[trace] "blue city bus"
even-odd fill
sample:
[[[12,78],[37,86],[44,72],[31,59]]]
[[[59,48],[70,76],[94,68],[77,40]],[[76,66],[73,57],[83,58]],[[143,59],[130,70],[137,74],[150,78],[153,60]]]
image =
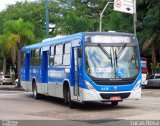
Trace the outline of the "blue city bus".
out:
[[[109,32],[83,32],[59,38],[50,38],[43,41],[39,43],[23,47],[22,49],[21,62],[21,83],[23,88],[27,91],[32,91],[35,99],[39,98],[39,96],[43,94],[60,98],[63,98],[65,102],[72,108],[75,102],[84,103],[90,101],[110,102],[113,105],[118,105],[118,103],[126,99],[140,99],[141,95],[141,78],[140,55],[138,42],[135,35],[127,33]]]

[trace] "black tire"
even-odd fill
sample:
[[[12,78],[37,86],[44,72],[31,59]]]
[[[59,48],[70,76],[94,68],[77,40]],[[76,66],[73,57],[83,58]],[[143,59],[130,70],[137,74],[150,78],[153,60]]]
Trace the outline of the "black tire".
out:
[[[64,88],[64,93],[63,91],[64,95],[64,100],[65,104],[66,104],[71,108],[75,108],[75,104],[71,99],[71,94],[69,86],[65,87]]]
[[[3,85],[3,83],[4,82],[0,81],[0,85]]]
[[[64,102],[67,106],[69,102],[67,91],[68,93],[68,87],[64,87],[63,91],[64,101]]]
[[[37,90],[37,86],[35,82],[33,84],[33,95],[34,99],[39,99],[40,98],[40,94],[38,94]]]
[[[113,106],[117,106],[118,105],[118,101],[113,101],[115,102],[111,102],[112,107]]]
[[[68,88],[68,92],[67,93],[68,95],[69,107],[72,108],[70,109],[75,108],[75,104],[71,99],[71,94],[69,86]]]

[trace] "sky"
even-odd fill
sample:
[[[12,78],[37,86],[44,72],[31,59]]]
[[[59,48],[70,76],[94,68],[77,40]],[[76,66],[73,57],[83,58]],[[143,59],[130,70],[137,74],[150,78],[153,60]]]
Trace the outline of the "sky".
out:
[[[8,5],[13,4],[14,4],[18,1],[23,1],[24,2],[26,0],[0,0],[0,11],[1,11],[6,8],[6,5],[10,4]],[[27,0],[28,2],[31,1],[35,1],[33,0]]]

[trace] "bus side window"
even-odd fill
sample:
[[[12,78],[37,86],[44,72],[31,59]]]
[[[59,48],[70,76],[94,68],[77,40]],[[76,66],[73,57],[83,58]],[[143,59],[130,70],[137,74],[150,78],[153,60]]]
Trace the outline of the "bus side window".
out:
[[[34,49],[36,50],[32,50],[31,57],[31,65],[34,66],[39,66],[41,62],[40,59],[40,49]]]
[[[70,65],[70,57],[71,47],[71,43],[65,43],[64,48],[63,62],[63,65],[68,66]]]
[[[55,52],[54,54],[55,49],[54,48],[56,47],[52,46],[50,48],[50,57],[49,62],[50,66],[53,66],[54,64],[54,56]]]
[[[60,45],[56,45],[55,50],[54,64],[55,65],[62,65],[62,61],[63,49],[63,44],[58,44]]]
[[[25,53],[22,52],[21,55],[21,66],[25,66]]]
[[[34,55],[34,51],[32,49],[30,57],[31,59],[30,65],[33,66],[34,64],[34,60],[33,59]]]
[[[42,63],[42,49],[39,49],[39,64],[41,67]]]

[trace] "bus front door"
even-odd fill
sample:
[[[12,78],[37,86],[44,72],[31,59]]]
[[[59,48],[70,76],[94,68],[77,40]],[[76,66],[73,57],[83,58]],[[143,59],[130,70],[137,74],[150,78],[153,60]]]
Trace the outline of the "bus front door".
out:
[[[77,68],[79,68],[78,57],[78,47],[74,47],[73,49],[74,59],[74,88],[73,86],[74,99],[78,101],[79,99],[80,101],[79,92],[79,75],[78,77],[79,73],[79,69]]]

